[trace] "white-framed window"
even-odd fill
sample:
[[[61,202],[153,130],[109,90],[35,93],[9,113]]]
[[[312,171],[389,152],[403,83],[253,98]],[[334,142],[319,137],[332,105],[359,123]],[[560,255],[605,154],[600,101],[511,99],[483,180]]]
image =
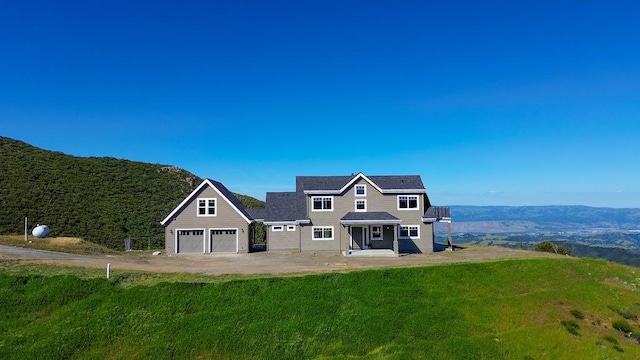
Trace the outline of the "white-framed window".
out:
[[[281,225],[273,225],[272,227],[272,231],[283,231],[283,226]]]
[[[287,227],[287,231],[294,231],[296,230],[296,226],[294,225],[288,225]]]
[[[383,238],[383,231],[382,226],[377,225],[373,225],[372,227],[371,225],[371,240],[382,240]]]
[[[217,216],[216,208],[217,200],[216,198],[197,198],[197,216],[201,217],[208,216]]]
[[[366,185],[355,185],[355,196],[366,196]]]
[[[316,196],[312,197],[312,210],[315,211],[333,211],[333,196]]]
[[[334,239],[333,234],[334,227],[332,226],[328,226],[326,227],[313,227],[312,230],[313,237],[311,238],[314,240],[332,240]]]
[[[402,225],[404,226],[400,226],[399,234],[399,238],[405,238],[418,239],[420,238],[419,231],[419,226],[415,225]]]
[[[355,211],[358,212],[366,212],[367,210],[367,204],[365,199],[359,199],[355,200]]]
[[[398,195],[398,210],[415,210],[419,209],[419,200],[417,195]]]

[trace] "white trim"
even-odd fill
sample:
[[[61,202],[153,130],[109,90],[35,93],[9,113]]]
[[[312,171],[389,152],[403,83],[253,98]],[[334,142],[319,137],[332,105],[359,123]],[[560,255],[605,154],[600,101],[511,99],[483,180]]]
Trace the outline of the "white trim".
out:
[[[370,238],[372,241],[376,241],[383,240],[384,236],[384,227],[381,225],[371,225],[370,234]],[[375,227],[379,227],[380,229],[380,237],[374,237],[374,233],[373,228]]]
[[[383,194],[426,194],[426,189],[384,189],[380,191]],[[338,195],[342,194],[341,190],[305,190],[302,192],[306,195]]]
[[[398,227],[398,238],[401,239],[420,239],[420,226],[418,225],[402,225]],[[407,232],[408,236],[401,236],[402,227],[403,228],[407,228]],[[411,228],[416,228],[417,232],[417,236],[411,236]]]
[[[361,172],[360,172],[352,178],[347,184],[340,189],[339,193],[342,193],[348,188],[352,185],[358,180],[360,179],[364,179],[366,181],[373,187],[377,190],[382,193],[384,191],[383,190]]]
[[[218,203],[217,198],[206,198],[202,197],[202,198],[198,197],[200,198],[196,198],[196,216],[199,217],[215,217],[217,216],[218,208]],[[206,214],[200,214],[200,201],[205,201],[205,207],[204,205],[205,213]],[[214,206],[213,204],[214,213],[209,215],[209,211],[210,207],[209,203],[212,199],[214,202]]]
[[[334,228],[333,226],[313,226],[311,230],[312,234],[312,240],[317,241],[321,241],[334,240],[335,237]],[[322,229],[323,237],[323,238],[315,238],[315,230],[317,229]],[[326,229],[331,229],[331,237],[329,238],[324,238],[324,231]]]
[[[299,221],[272,221],[268,222],[266,221],[262,223],[265,225],[271,226],[269,225],[296,225],[300,223]]]
[[[176,254],[180,254],[178,250],[178,236],[180,231],[202,231],[203,233],[203,253],[206,253],[206,229],[204,228],[180,228],[174,230],[174,253]]]
[[[419,210],[420,208],[420,196],[418,195],[397,195],[397,210],[402,211],[410,211]],[[407,199],[407,206],[409,206],[409,198],[411,197],[415,197],[416,199],[416,206],[415,208],[411,207],[403,208],[400,207],[400,198],[402,197],[406,197]]]
[[[296,225],[287,225],[287,231],[296,231]]]
[[[334,205],[334,196],[312,196],[311,199],[311,211],[316,212],[326,212],[333,211],[335,206]],[[329,198],[331,203],[331,208],[327,209],[321,208],[323,209],[315,209],[314,206],[314,199],[316,199],[320,197],[322,206],[324,207],[324,199]]]
[[[192,200],[195,195],[205,186],[208,185],[214,189],[239,215],[248,223],[253,222],[247,218],[234,204],[217,189],[209,179],[206,179],[195,189],[164,219],[160,222],[163,226],[181,209],[188,203]]]
[[[207,242],[209,246],[209,253],[213,253],[212,248],[212,244],[211,231],[214,230],[222,230],[220,231],[229,230],[235,230],[236,240],[236,249],[235,253],[239,253],[239,229],[237,228],[209,228],[208,230],[208,234],[209,238]]]
[[[367,192],[366,188],[367,188],[365,184],[356,184],[354,187],[354,195],[358,197],[363,197],[367,195]],[[363,194],[358,194],[358,190],[357,192],[358,187],[362,187],[364,191]]]
[[[284,230],[284,226],[282,225],[272,225],[271,227],[271,231],[276,232],[280,232]]]
[[[357,212],[367,212],[367,200],[365,199],[355,199],[354,204],[354,211]],[[362,209],[358,209],[358,204],[359,202],[363,202],[364,204],[364,208]]]

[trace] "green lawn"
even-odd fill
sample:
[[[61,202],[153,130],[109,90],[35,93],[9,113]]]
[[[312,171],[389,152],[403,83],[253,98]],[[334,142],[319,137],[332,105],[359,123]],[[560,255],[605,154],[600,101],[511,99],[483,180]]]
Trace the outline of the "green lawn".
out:
[[[353,358],[378,359],[640,359],[640,345],[634,335],[630,338],[611,327],[612,321],[625,318],[634,330],[640,332],[639,269],[601,261],[582,259],[529,259],[397,269],[388,269],[277,278],[237,279],[209,282],[181,282],[168,274],[165,282],[150,284],[138,273],[107,279],[89,276],[65,275],[58,267],[54,276],[47,275],[49,267],[43,266],[22,273],[14,266],[0,267],[0,359],[139,358],[303,359],[308,358],[333,359]]]

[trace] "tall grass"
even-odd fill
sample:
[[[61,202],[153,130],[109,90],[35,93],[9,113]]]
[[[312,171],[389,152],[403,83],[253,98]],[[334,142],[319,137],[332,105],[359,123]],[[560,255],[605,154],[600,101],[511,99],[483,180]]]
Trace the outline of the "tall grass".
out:
[[[6,315],[0,318],[0,359],[45,358],[155,358],[304,359],[308,358],[469,359],[601,359],[605,357],[640,358],[640,346],[606,325],[619,315],[610,309],[625,309],[636,314],[640,309],[636,287],[640,286],[632,268],[594,260],[532,259],[398,269],[371,270],[346,273],[332,273],[299,277],[245,279],[208,283],[197,282],[189,283],[166,282],[139,286],[130,282],[124,288],[120,281],[64,275],[51,276],[0,272],[0,306]],[[572,318],[579,325],[581,337],[572,336],[560,322]],[[610,342],[602,341],[605,335],[618,340],[616,350]],[[573,318],[570,312],[577,309],[584,315],[584,319]]]

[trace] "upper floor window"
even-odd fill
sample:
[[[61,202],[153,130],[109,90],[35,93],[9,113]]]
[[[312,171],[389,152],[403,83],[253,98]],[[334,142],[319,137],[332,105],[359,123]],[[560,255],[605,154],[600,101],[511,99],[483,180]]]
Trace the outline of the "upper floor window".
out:
[[[273,225],[272,227],[272,231],[283,231],[283,226],[281,225]]]
[[[418,196],[416,195],[399,195],[398,198],[398,209],[401,210],[414,210],[418,209]]]
[[[367,211],[366,200],[362,199],[357,199],[359,200],[355,200],[355,211],[358,212],[365,212]]]
[[[313,211],[332,211],[333,209],[333,197],[331,196],[318,196],[312,198],[312,207]]]
[[[217,216],[216,210],[216,206],[217,198],[197,198],[197,216]]]
[[[366,196],[366,185],[356,185],[355,188],[355,195],[358,196]]]

